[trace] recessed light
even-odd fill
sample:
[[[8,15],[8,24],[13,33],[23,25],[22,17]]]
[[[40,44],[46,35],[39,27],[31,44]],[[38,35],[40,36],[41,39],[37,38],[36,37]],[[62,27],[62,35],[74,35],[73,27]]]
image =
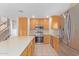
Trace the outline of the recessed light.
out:
[[[49,18],[49,16],[44,17],[47,18]]]
[[[23,13],[23,10],[18,10],[18,12]]]
[[[35,16],[31,16],[31,18],[35,18]]]

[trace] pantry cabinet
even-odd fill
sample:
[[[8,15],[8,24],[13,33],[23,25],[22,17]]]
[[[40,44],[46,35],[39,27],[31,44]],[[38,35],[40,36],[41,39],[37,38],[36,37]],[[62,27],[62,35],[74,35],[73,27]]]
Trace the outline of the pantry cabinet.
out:
[[[21,17],[19,17],[18,23],[18,27],[19,27],[18,29],[19,33],[18,31],[19,36],[26,36],[27,34],[27,18],[23,16]]]

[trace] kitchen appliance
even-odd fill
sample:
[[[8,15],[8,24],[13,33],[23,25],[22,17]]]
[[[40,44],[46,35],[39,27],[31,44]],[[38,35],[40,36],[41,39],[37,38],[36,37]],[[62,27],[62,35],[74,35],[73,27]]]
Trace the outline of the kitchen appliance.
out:
[[[43,34],[43,30],[45,28],[41,25],[37,25],[35,28],[35,42],[38,43],[42,43],[43,41],[43,36],[44,38]]]

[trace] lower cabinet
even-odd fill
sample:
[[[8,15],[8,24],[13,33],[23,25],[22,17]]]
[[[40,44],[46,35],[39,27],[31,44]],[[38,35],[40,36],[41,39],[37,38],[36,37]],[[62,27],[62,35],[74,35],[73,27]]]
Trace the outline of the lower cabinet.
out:
[[[58,50],[59,48],[59,38],[53,37],[53,45],[54,49]]]
[[[59,38],[52,36],[51,35],[50,44],[52,47],[53,48],[57,51],[55,52],[59,52],[60,50],[60,45]]]
[[[27,50],[29,51],[27,52],[29,57],[30,56],[32,55],[32,48],[33,50],[32,46],[32,42],[31,42],[28,47]]]
[[[53,49],[53,36],[51,36],[50,43],[50,44],[52,47]]]
[[[25,49],[21,55],[19,56],[28,56],[28,49],[26,47]]]
[[[35,37],[30,43],[28,46],[28,48],[27,46],[23,52],[22,52],[21,56],[32,56],[34,51],[35,45]]]
[[[35,46],[35,39],[33,39],[32,42],[32,54],[33,54]]]
[[[28,56],[32,56],[34,51],[35,45],[35,39],[33,39],[28,47]]]
[[[50,39],[51,39],[50,35],[45,35],[44,38],[43,42],[46,44],[49,44],[50,43]]]

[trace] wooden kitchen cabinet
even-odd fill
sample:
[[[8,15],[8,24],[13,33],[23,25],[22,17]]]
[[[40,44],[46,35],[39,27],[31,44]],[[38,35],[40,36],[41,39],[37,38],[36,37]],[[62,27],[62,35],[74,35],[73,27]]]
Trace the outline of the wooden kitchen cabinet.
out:
[[[52,47],[53,49],[53,36],[51,36],[50,43],[50,44]]]
[[[25,49],[22,53],[21,56],[32,56],[34,51],[35,45],[35,38],[33,38],[33,39]]]
[[[58,50],[59,48],[59,38],[55,37],[53,37],[53,45],[54,49]]]
[[[51,16],[51,28],[54,29],[58,29],[59,27],[60,25],[62,29],[64,25],[64,21],[61,16]]]
[[[28,56],[28,51],[27,46],[23,52],[22,52],[21,56]]]
[[[49,19],[47,18],[41,18],[39,21],[42,26],[43,24],[44,29],[47,30],[49,29]]]
[[[31,30],[35,29],[35,26],[39,24],[39,20],[35,18],[31,18],[30,21],[30,28]]]
[[[45,30],[48,30],[49,28],[49,19],[47,18],[31,18],[30,21],[30,27],[31,29],[35,29],[35,26],[38,25],[43,25]]]
[[[32,54],[33,54],[35,46],[35,37],[32,41]]]
[[[20,15],[18,22],[18,35],[21,36],[26,36],[27,34],[27,18],[23,16],[21,17]]]
[[[35,44],[35,37],[31,42],[28,47],[28,56],[32,56],[34,52]]]
[[[33,39],[29,45],[28,48],[28,56],[32,56],[34,52],[35,44],[35,38],[33,38]]]
[[[44,19],[44,27],[47,31],[49,28],[49,19]]]
[[[32,54],[32,42],[31,42],[28,47],[27,50],[28,48],[28,56],[31,56]]]
[[[45,35],[44,38],[44,42],[45,44],[49,44],[50,43],[50,39],[51,39],[50,35]]]

